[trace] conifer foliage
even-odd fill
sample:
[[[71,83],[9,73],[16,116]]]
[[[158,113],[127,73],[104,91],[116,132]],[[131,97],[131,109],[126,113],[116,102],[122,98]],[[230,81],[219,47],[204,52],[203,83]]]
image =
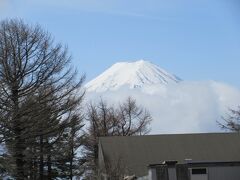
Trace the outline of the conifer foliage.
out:
[[[5,148],[6,152],[1,156],[1,169],[7,174],[17,180],[30,179],[52,179],[56,177],[71,179],[75,172],[80,173],[80,170],[74,170],[76,163],[76,150],[81,144],[81,130],[83,126],[82,119],[81,110],[77,109],[82,101],[84,92],[80,89],[85,76],[78,78],[75,70],[71,68],[70,63],[71,58],[68,54],[67,48],[58,43],[55,43],[50,34],[37,25],[35,26],[26,24],[21,20],[13,20],[5,20],[0,23],[0,130],[1,146]]]

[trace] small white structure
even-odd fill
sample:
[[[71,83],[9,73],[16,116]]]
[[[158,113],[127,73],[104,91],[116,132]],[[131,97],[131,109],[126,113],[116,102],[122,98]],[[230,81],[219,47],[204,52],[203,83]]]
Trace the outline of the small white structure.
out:
[[[240,163],[238,162],[210,162],[204,163],[193,162],[189,163],[183,164],[168,165],[162,164],[154,165],[150,165],[149,167],[148,176],[148,180],[240,180]]]

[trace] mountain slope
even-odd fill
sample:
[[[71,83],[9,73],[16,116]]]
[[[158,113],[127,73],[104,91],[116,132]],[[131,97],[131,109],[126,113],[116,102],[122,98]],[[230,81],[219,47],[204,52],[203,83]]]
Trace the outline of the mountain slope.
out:
[[[172,83],[176,83],[180,81],[181,80],[177,77],[169,73],[163,69],[147,61],[141,60],[140,61],[130,62],[120,62],[113,65],[99,76],[88,83],[85,86],[88,92],[89,91],[102,92],[108,90],[116,90],[120,88],[120,87],[124,87],[126,86],[131,89],[136,88],[140,88],[144,86],[145,85],[153,85],[160,84],[164,85]]]
[[[111,105],[117,104],[124,101],[129,97],[136,99],[138,105],[140,105],[148,110],[152,116],[153,120],[150,125],[151,129],[151,133],[155,134],[164,133],[177,133],[210,132],[220,131],[220,129],[216,122],[218,120],[228,112],[228,108],[233,109],[239,106],[240,98],[240,92],[239,88],[235,88],[224,83],[212,81],[191,81],[181,81],[181,83],[176,83],[180,81],[176,76],[172,75],[155,65],[149,62],[143,60],[129,63],[127,62],[116,63],[95,79],[86,84],[87,91],[86,96],[87,101],[96,103],[102,100],[106,101]]]

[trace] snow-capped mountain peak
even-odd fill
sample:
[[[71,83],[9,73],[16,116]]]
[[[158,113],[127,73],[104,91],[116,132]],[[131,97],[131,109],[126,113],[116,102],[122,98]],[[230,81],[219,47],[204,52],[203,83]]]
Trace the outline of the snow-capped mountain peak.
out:
[[[177,77],[169,73],[163,69],[149,62],[150,61],[138,60],[140,61],[130,62],[119,62],[111,66],[110,68],[105,71],[100,75],[85,85],[87,91],[93,91],[100,92],[108,90],[116,90],[120,88],[120,87],[124,87],[126,86],[130,88],[130,89],[143,87],[145,85],[150,85],[161,84],[165,85],[171,83],[176,83],[180,81],[181,80]]]

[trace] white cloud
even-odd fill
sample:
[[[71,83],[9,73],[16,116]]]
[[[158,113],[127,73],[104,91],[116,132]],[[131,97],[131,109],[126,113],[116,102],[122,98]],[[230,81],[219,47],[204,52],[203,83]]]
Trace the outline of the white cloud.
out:
[[[123,0],[100,0],[102,1],[96,0],[70,0],[72,1],[66,0],[34,0],[36,1],[28,0],[24,0],[27,6],[30,7],[52,8],[57,9],[72,10],[76,11],[89,12],[101,13],[113,15],[124,16],[135,17],[151,19],[158,20],[166,20],[170,18],[168,17],[162,17],[160,18],[153,15],[152,15],[147,14],[157,6],[153,5],[158,1],[153,0],[153,2],[140,2],[136,0],[129,2],[131,1]]]
[[[211,81],[207,82],[182,82],[178,84],[164,87],[162,86],[146,87],[142,90],[138,89],[133,89],[131,90],[122,88],[116,91],[110,91],[103,93],[91,93],[87,94],[87,99],[97,101],[101,97],[113,103],[117,103],[120,102],[129,96],[134,97],[138,103],[148,109],[152,115],[154,120],[151,125],[152,131],[153,134],[162,133],[175,133],[208,132],[221,131],[216,121],[221,120],[221,116],[225,115],[229,107],[232,108],[236,107],[240,101],[240,90],[225,84]]]
[[[154,12],[159,11],[159,8],[161,8],[161,11],[167,8],[164,6],[169,7],[168,3],[159,2],[155,0],[147,1],[139,1],[135,0],[131,2],[127,0],[100,0],[102,1],[96,0],[70,0],[72,1],[66,0],[31,0],[13,1],[7,0],[0,0],[0,14],[3,14],[3,10],[5,11],[4,14],[7,17],[18,17],[24,15],[28,16],[27,14],[29,10],[38,9],[36,10],[42,9],[43,11],[56,9],[60,12],[77,12],[96,13],[100,13],[110,15],[124,16],[131,17],[143,18],[155,20],[165,21],[174,18],[165,15],[161,17],[156,16]],[[5,7],[8,6],[8,8]]]
[[[118,1],[104,0],[101,1],[97,0],[70,0],[72,1],[66,0],[50,0],[52,1],[46,0],[36,0],[34,1],[30,0],[26,0],[24,1],[28,4],[36,6],[47,6],[55,8],[68,8],[86,11],[104,11],[112,8],[118,5]]]

